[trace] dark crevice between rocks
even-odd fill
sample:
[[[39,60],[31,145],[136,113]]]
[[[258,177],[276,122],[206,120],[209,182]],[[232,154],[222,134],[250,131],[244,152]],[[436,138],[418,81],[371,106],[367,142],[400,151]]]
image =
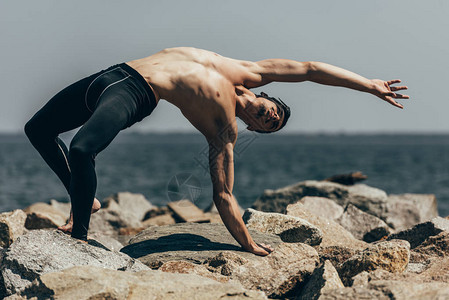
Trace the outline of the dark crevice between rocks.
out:
[[[41,282],[39,278],[34,281],[32,285],[30,285],[20,292],[19,295],[26,298],[27,299],[33,298],[34,299],[40,300],[55,299],[54,296],[54,291],[50,289],[49,289]]]

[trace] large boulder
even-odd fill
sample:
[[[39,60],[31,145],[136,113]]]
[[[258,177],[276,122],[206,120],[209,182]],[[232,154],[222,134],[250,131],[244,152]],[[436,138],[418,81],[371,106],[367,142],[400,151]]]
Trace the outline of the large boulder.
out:
[[[319,299],[323,292],[334,289],[345,288],[336,270],[330,261],[326,260],[320,267],[316,268],[311,277],[300,291],[296,298],[298,300],[315,300]]]
[[[274,251],[264,258],[242,250],[223,224],[207,224],[187,223],[166,226],[151,227],[141,232],[134,238],[130,240],[130,244],[121,250],[132,257],[137,258],[152,268],[162,267],[165,271],[169,265],[171,270],[179,269],[183,272],[190,272],[204,276],[204,268],[192,267],[192,264],[203,265],[211,272],[226,276],[230,279],[239,281],[245,288],[262,290],[270,297],[284,297],[295,294],[299,286],[304,283],[314,270],[319,260],[317,252],[310,246],[300,243],[282,243],[279,237],[250,230],[251,235],[256,242],[263,242],[273,245]],[[186,265],[179,262],[180,261],[190,263]],[[216,275],[207,277],[216,279]],[[178,261],[177,263],[170,263],[170,261]]]
[[[16,239],[24,233],[25,229],[25,222],[27,215],[23,211],[18,209],[11,212],[0,213],[0,247],[8,248]]]
[[[150,299],[254,299],[267,299],[263,292],[245,290],[238,282],[222,283],[206,278],[191,274],[176,274],[150,270],[133,273],[107,269],[96,266],[77,266],[62,271],[44,274],[35,280],[30,286],[19,294],[29,299],[35,297],[39,299],[71,299],[76,300],[99,299],[127,299],[131,300]]]
[[[38,202],[24,209],[24,212],[28,215],[24,226],[28,229],[56,228],[65,224],[67,219],[69,215],[63,213],[57,209],[46,203]]]
[[[90,241],[91,244],[87,244],[75,239],[59,231],[47,230],[33,230],[17,239],[10,247],[4,255],[0,270],[0,274],[4,283],[5,289],[9,295],[19,291],[43,274],[62,270],[73,266],[88,265],[117,270],[128,271],[139,271],[149,269],[145,265],[121,253],[108,250],[98,242]]]
[[[251,208],[263,211],[285,213],[286,209],[288,205],[296,202],[306,196],[313,196],[329,198],[341,206],[345,206],[349,203],[351,203],[360,209],[376,216],[380,216],[385,212],[387,200],[387,194],[383,191],[363,184],[359,184],[352,186],[347,186],[336,183],[324,181],[305,181],[276,190],[265,190],[262,196],[257,199]]]
[[[426,222],[418,224],[413,227],[412,228],[395,233],[389,236],[389,239],[400,239],[405,240],[409,242],[412,249],[418,246],[431,236],[437,235],[444,231],[449,231],[449,220],[439,217],[438,217]]]
[[[51,199],[50,202],[50,206],[51,206],[62,213],[64,215],[68,217],[71,211],[71,203],[67,202],[61,202],[54,199]]]
[[[387,236],[392,233],[392,229],[382,220],[370,214],[364,212],[352,204],[348,204],[343,214],[337,219],[335,221],[352,233],[355,238],[369,242],[373,242]]]
[[[327,198],[321,197],[305,196],[307,197],[302,198],[299,202],[303,204],[306,209],[316,215],[327,219],[334,220],[340,217],[344,213],[344,208],[336,203],[336,202],[332,200]]]
[[[249,229],[253,229],[261,232],[275,234],[281,237],[284,242],[299,242],[311,245],[319,245],[322,239],[322,233],[317,227],[304,220],[297,217],[276,213],[268,213],[262,212],[249,208],[245,212],[242,218]]]
[[[110,210],[115,211],[120,213],[124,219],[132,219],[136,221],[142,221],[147,211],[157,208],[151,204],[142,194],[137,194],[126,192],[120,192],[103,200],[104,204],[104,208]]]
[[[320,229],[323,235],[322,241],[319,247],[338,246],[348,247],[355,250],[357,249],[361,250],[367,247],[367,243],[359,240],[355,239],[353,235],[340,225],[333,221],[317,216],[306,209],[302,203],[298,202],[298,203],[288,205],[287,210],[287,215],[298,217],[302,219],[307,221],[315,226]]]
[[[391,241],[385,241],[372,244],[366,249],[344,262],[340,269],[340,275],[345,285],[350,285],[352,282],[352,277],[364,271],[373,271],[378,269],[382,269],[394,273],[400,273],[404,272],[408,264],[410,256],[410,246],[408,242],[400,240],[393,240]]]
[[[382,218],[386,223],[397,231],[403,230],[411,227],[415,225],[432,219],[438,216],[437,205],[437,201],[435,195],[429,194],[404,194],[400,195],[388,195],[387,208]]]
[[[231,251],[245,258],[254,258],[254,254],[244,251],[227,230],[225,226],[221,224],[199,223],[179,223],[179,224],[160,226],[153,226],[144,230],[131,239],[128,245],[121,250],[124,253],[139,260],[152,268],[159,268],[163,263],[173,260],[181,260],[199,264],[215,256],[223,251]],[[270,244],[275,247],[282,243],[281,239],[277,235],[262,233],[253,230],[249,230],[251,235],[255,241]]]

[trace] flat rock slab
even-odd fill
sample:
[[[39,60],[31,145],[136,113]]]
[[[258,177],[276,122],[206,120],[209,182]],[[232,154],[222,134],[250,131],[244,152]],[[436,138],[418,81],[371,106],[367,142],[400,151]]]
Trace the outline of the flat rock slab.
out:
[[[230,234],[224,225],[220,224],[196,223],[181,223],[172,225],[150,227],[141,232],[129,241],[129,245],[124,248],[120,251],[139,260],[152,268],[157,268],[167,261],[180,260],[201,264],[206,260],[215,256],[221,252],[226,251],[234,252],[243,257],[248,258],[256,256],[243,250]],[[250,230],[250,234],[256,242],[267,243],[274,247],[278,246],[282,241],[278,236]]]
[[[24,209],[24,212],[28,215],[24,226],[28,229],[56,228],[65,224],[67,219],[70,216],[63,213],[49,204],[45,203],[38,202]]]
[[[88,241],[92,244],[87,244],[71,238],[71,237],[61,232],[53,230],[34,230],[18,238],[5,253],[1,263],[0,272],[7,294],[12,294],[17,292],[29,284],[41,275],[46,273],[58,271],[74,266],[85,265],[97,266],[110,269],[126,271],[135,271],[148,270],[148,268],[138,261],[118,252],[109,251],[99,243],[94,241]]]
[[[299,202],[303,204],[306,209],[318,216],[326,218],[331,220],[335,220],[343,214],[344,208],[333,201],[327,198],[321,197],[305,196],[307,197],[302,198]]]
[[[104,202],[106,209],[119,211],[123,215],[122,218],[133,218],[138,221],[142,221],[144,217],[147,212],[156,208],[146,199],[144,195],[135,193],[125,192],[120,192],[105,199]]]
[[[186,199],[178,201],[167,203],[168,208],[173,211],[173,212],[177,218],[184,222],[196,222],[200,223],[205,222],[210,222],[209,218],[205,215],[203,211],[196,206],[190,201]]]
[[[70,300],[99,299],[126,299],[130,300],[153,299],[244,299],[267,299],[263,292],[246,290],[237,282],[222,283],[192,274],[176,274],[150,270],[133,273],[106,269],[94,266],[77,266],[58,272],[49,273],[41,276],[28,288],[19,294],[24,297],[36,299],[66,299]]]

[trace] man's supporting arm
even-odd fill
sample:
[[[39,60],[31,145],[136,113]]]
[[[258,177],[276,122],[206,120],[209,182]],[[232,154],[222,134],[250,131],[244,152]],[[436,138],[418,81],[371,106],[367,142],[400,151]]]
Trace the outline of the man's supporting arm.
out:
[[[269,254],[264,248],[256,244],[251,237],[243,221],[237,202],[232,193],[234,178],[233,151],[233,142],[209,142],[209,155],[210,173],[213,185],[213,199],[222,220],[228,230],[238,243],[246,250],[258,255],[265,255]]]
[[[408,99],[408,96],[395,93],[395,91],[404,90],[408,88],[405,86],[389,86],[402,81],[398,80],[385,81],[376,79],[371,80],[350,71],[335,66],[320,62],[301,62],[285,59],[268,59],[262,61],[256,62],[252,70],[260,75],[259,80],[250,82],[246,85],[250,88],[261,86],[273,82],[295,82],[310,81],[326,85],[344,87],[364,92],[370,93],[399,108],[403,108],[401,104],[397,103],[394,99]]]

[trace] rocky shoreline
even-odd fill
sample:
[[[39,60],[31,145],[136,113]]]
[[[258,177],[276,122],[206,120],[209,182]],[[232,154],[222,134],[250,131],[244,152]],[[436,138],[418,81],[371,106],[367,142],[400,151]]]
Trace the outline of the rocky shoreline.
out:
[[[166,207],[154,207],[142,194],[120,193],[103,200],[103,208],[92,216],[88,244],[73,239],[54,228],[65,224],[71,205],[53,200],[48,203],[36,203],[24,209],[0,213],[0,298],[13,299],[253,299],[449,299],[449,224],[449,218],[438,217],[436,196],[417,194],[387,195],[384,191],[362,184],[348,185],[327,181],[306,181],[275,190],[266,190],[249,209],[242,210],[243,218],[255,241],[271,244],[275,250],[264,258],[243,251],[227,231],[213,205],[203,211],[187,200],[169,203]]]

